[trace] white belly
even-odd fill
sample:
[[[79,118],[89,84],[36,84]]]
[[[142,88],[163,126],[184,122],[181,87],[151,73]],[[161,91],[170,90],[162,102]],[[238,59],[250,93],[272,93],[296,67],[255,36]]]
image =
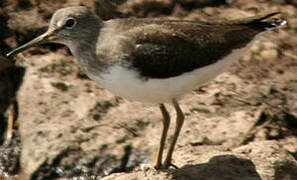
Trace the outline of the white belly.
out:
[[[141,79],[136,71],[132,69],[130,70],[119,65],[115,65],[109,68],[108,73],[101,73],[100,76],[89,74],[90,78],[97,82],[98,84],[117,95],[126,99],[140,101],[145,102],[162,103],[171,101],[174,97],[176,99],[181,97],[186,93],[198,87],[204,83],[211,80],[221,73],[225,71],[228,67],[242,55],[249,46],[241,49],[234,50],[232,54],[227,56],[223,59],[214,64],[185,73],[175,77],[170,78],[156,79],[149,79],[145,80]]]

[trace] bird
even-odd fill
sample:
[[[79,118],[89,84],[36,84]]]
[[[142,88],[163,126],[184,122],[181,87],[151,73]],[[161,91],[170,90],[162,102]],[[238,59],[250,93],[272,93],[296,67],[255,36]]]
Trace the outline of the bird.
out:
[[[33,46],[45,43],[57,43],[66,45],[77,60],[79,65],[89,78],[93,80],[100,86],[119,96],[129,100],[153,103],[159,106],[162,116],[163,127],[157,152],[153,165],[155,169],[167,169],[173,165],[171,161],[176,143],[184,122],[185,117],[178,101],[187,93],[213,79],[218,75],[227,70],[229,66],[238,60],[251,46],[257,37],[270,30],[284,25],[288,22],[282,18],[271,18],[281,12],[270,12],[242,19],[228,20],[220,22],[173,20],[153,18],[123,18],[104,21],[85,6],[61,8],[53,14],[46,32],[27,43],[9,52],[6,56],[10,57]],[[176,127],[165,159],[163,154],[170,122],[170,116],[164,103],[172,104],[176,112]]]

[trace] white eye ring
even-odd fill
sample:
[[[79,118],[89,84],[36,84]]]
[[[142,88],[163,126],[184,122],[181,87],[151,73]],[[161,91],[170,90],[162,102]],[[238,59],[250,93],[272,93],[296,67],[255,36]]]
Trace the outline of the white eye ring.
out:
[[[74,26],[75,28],[75,26],[77,23],[76,19],[75,19],[71,17],[69,18],[67,18],[65,22],[65,25],[66,29],[72,29]]]

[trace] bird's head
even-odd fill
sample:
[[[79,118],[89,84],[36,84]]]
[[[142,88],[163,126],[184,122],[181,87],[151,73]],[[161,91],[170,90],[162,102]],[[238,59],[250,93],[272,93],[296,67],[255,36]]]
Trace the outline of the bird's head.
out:
[[[39,44],[50,43],[56,43],[63,44],[71,48],[74,44],[79,43],[82,41],[90,41],[98,36],[98,32],[102,23],[101,19],[85,7],[81,6],[77,7],[73,7],[63,8],[55,12],[51,19],[48,29],[45,33],[41,35],[27,43],[15,49],[7,54],[7,56],[11,56],[18,53],[23,51],[31,47]]]

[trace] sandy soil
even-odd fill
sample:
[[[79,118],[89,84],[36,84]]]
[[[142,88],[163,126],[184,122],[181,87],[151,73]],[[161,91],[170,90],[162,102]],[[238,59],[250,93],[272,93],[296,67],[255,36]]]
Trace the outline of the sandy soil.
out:
[[[231,1],[183,0],[176,1],[170,0],[87,1],[79,0],[69,1],[5,0],[0,2],[0,46],[2,55],[11,49],[32,39],[45,31],[52,13],[59,8],[77,5],[84,5],[89,7],[104,19],[119,17],[161,17],[193,20],[197,19],[212,20],[223,18],[231,19],[245,17],[266,11],[280,10],[288,21],[288,26],[276,31],[269,32],[258,40],[239,62],[232,66],[229,71],[221,75],[214,80],[186,95],[180,102],[186,118],[172,162],[180,168],[160,172],[144,167],[153,160],[162,128],[161,115],[157,105],[131,102],[116,96],[99,87],[80,70],[74,58],[65,47],[54,44],[33,48],[15,57],[16,65],[11,64],[4,57],[0,56],[0,131],[1,135],[0,156],[0,179],[99,179],[103,177],[107,179],[239,179],[297,179],[297,173],[297,58],[297,2],[293,0],[271,0]],[[10,109],[15,109],[14,137],[9,144],[5,139]],[[174,109],[168,105],[172,118],[175,118]],[[169,133],[172,134],[175,125],[173,119]]]

